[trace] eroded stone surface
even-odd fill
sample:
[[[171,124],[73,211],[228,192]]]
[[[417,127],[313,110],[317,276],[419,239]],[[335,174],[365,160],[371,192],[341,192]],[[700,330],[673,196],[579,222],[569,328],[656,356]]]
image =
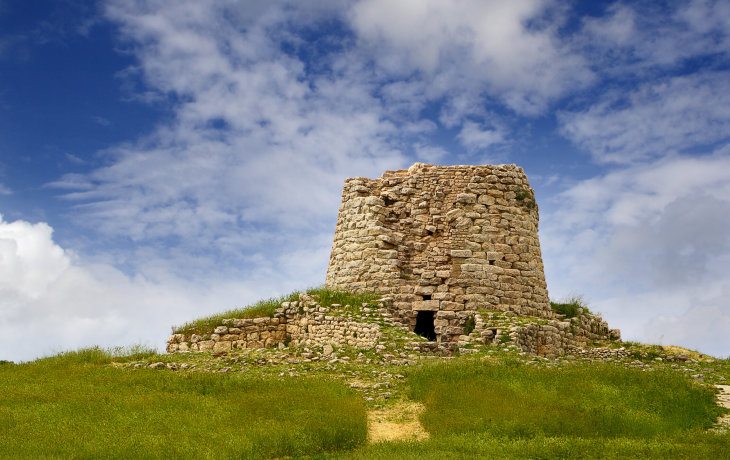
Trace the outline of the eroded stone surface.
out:
[[[381,335],[381,328],[379,324],[329,314],[330,310],[320,305],[315,299],[303,294],[297,302],[283,302],[272,318],[223,319],[221,325],[214,326],[211,333],[174,334],[167,340],[167,352],[208,351],[219,353],[242,349],[283,347],[290,346],[323,346],[331,352],[333,344],[350,346],[363,349],[371,349],[375,347]],[[371,315],[384,323],[389,320],[385,305],[381,303],[380,308]]]
[[[607,323],[598,316],[585,312],[567,320],[550,309],[538,237],[538,211],[534,195],[523,170],[515,165],[469,166],[435,166],[418,163],[407,170],[386,171],[380,179],[353,178],[345,182],[326,280],[327,287],[352,292],[375,292],[383,295],[375,309],[382,322],[366,322],[335,316],[306,295],[298,302],[284,303],[273,318],[229,319],[202,334],[173,335],[167,343],[169,352],[200,351],[222,353],[238,349],[336,344],[380,351],[381,323],[416,331],[418,318],[429,324],[418,333],[434,342],[415,342],[409,346],[415,350],[448,354],[456,350],[467,352],[470,344],[514,345],[523,351],[545,356],[557,356],[597,341],[620,340],[619,330],[609,330]]]
[[[479,311],[494,310],[551,321],[528,329],[502,331],[531,351],[545,349],[547,354],[577,343],[562,343],[564,328],[571,328],[573,335],[590,340],[609,338],[608,326],[598,317],[589,317],[579,324],[561,322],[550,308],[538,236],[538,210],[533,191],[522,168],[514,165],[466,166],[436,166],[417,163],[407,170],[386,171],[380,179],[352,178],[345,182],[326,281],[328,287],[359,292],[375,292],[393,297],[393,316],[409,328],[415,328],[418,311],[433,311],[437,342],[463,342],[470,331],[464,327],[470,321],[477,320],[477,328],[486,323]],[[480,336],[498,333],[489,323]]]

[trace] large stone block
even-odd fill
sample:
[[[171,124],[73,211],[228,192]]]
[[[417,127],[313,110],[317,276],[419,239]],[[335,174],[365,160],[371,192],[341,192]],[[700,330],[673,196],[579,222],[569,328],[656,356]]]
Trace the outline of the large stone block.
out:
[[[421,300],[419,301],[414,301],[411,308],[415,311],[439,311],[440,301],[438,300]]]

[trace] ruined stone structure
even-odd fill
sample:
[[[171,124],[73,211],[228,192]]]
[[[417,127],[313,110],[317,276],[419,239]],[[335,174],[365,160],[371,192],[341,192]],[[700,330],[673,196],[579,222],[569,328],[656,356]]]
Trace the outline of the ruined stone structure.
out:
[[[429,328],[432,322],[436,340],[451,341],[463,334],[462,323],[480,308],[546,318],[553,318],[548,298],[538,237],[538,211],[533,192],[522,169],[514,165],[478,166],[435,166],[418,163],[407,170],[388,171],[379,179],[353,178],[345,182],[326,281],[329,288],[386,294],[394,298],[394,311],[404,324]]]
[[[206,352],[221,353],[251,349],[274,348],[284,349],[291,347],[326,351],[345,346],[363,350],[385,350],[398,341],[392,334],[403,335],[393,331],[404,326],[390,311],[394,309],[392,299],[385,297],[374,303],[361,305],[357,315],[340,305],[321,306],[316,297],[301,293],[299,301],[283,302],[272,317],[236,319],[224,319],[206,331],[175,333],[167,341],[167,352]],[[560,318],[536,321],[507,312],[481,310],[469,313],[472,323],[472,331],[464,331],[465,325],[453,311],[443,312],[440,321],[462,334],[453,342],[428,341],[413,335],[411,340],[399,341],[400,352],[409,352],[450,354],[456,350],[468,353],[470,344],[482,344],[506,347],[517,347],[523,351],[545,356],[556,356],[569,352],[582,352],[592,341],[618,338],[616,331],[609,331],[606,323],[599,317],[586,313],[570,319]]]
[[[325,285],[336,290],[381,294],[375,305],[363,304],[359,316],[351,316],[346,309],[321,307],[317,298],[303,293],[297,302],[284,302],[272,318],[226,319],[209,330],[193,334],[175,334],[168,340],[168,352],[199,351],[227,352],[235,349],[350,346],[355,348],[381,350],[394,343],[410,351],[451,353],[457,350],[468,352],[474,344],[510,347],[545,356],[555,356],[585,348],[593,343],[620,339],[619,331],[609,329],[605,320],[581,308],[576,316],[568,319],[552,311],[548,297],[538,236],[538,207],[524,171],[515,165],[469,166],[435,166],[417,163],[407,170],[386,171],[380,179],[353,178],[345,182]],[[392,340],[393,329],[412,338],[413,342]]]
[[[299,301],[283,302],[272,317],[247,318],[243,319],[224,319],[208,332],[192,333],[177,333],[172,335],[167,342],[167,352],[203,351],[226,352],[234,350],[296,346],[350,346],[362,349],[374,349],[381,337],[381,324],[391,324],[392,322],[382,303],[377,306],[363,307],[360,316],[355,318],[345,312],[335,315],[331,308],[322,307],[317,300],[303,293]]]

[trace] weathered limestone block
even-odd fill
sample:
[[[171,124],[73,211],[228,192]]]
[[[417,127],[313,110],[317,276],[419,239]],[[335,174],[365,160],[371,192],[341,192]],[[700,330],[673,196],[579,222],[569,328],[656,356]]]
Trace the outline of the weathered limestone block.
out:
[[[232,342],[228,341],[221,341],[219,342],[215,342],[212,349],[213,352],[219,352],[230,351],[232,347]]]

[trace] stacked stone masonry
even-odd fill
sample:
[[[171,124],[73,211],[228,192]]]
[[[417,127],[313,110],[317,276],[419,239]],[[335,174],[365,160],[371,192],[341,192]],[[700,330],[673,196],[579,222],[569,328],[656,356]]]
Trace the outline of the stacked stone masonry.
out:
[[[322,346],[326,344],[353,347],[367,349],[374,348],[380,336],[380,327],[376,324],[367,323],[340,316],[333,316],[329,310],[321,306],[313,299],[303,295],[302,300],[294,302],[283,302],[272,318],[266,317],[247,319],[224,319],[209,332],[197,334],[172,334],[167,343],[167,352],[201,351],[226,352],[239,349],[284,347],[289,346]]]
[[[547,319],[555,318],[549,304],[538,235],[538,210],[533,191],[522,168],[512,165],[472,166],[435,166],[418,163],[407,170],[388,171],[379,179],[353,178],[345,182],[326,281],[328,287],[359,292],[376,292],[394,297],[394,314],[406,325],[415,327],[418,311],[434,311],[437,341],[456,341],[463,332],[459,327],[478,309],[497,310]]]
[[[305,294],[298,302],[284,302],[272,318],[226,319],[212,330],[202,334],[174,334],[168,342],[168,351],[228,351],[237,349],[300,346],[346,345],[366,349],[377,348],[382,337],[381,323],[418,332],[420,319],[430,321],[432,341],[413,341],[413,350],[448,352],[476,343],[515,346],[523,351],[552,357],[587,346],[590,342],[620,339],[620,334],[599,317],[582,310],[576,318],[565,319],[552,311],[548,297],[538,236],[538,210],[534,194],[523,170],[515,165],[467,166],[435,166],[417,163],[407,170],[386,171],[380,179],[353,178],[345,182],[326,279],[327,287],[338,290],[384,295],[376,310],[380,320],[372,322],[337,316]]]
[[[482,311],[473,315],[473,330],[468,337],[459,337],[459,342],[465,343],[474,342],[501,344],[513,344],[523,351],[539,355],[552,357],[562,355],[570,350],[587,348],[593,342],[609,340],[620,340],[619,330],[609,329],[608,324],[599,316],[583,311],[576,317],[567,319],[548,319],[529,317],[521,317],[511,312],[506,313]]]
[[[296,302],[283,302],[272,318],[267,317],[248,319],[223,319],[220,324],[212,326],[210,331],[190,334],[172,334],[167,343],[167,352],[211,352],[216,353],[247,349],[268,348],[348,346],[360,349],[376,349],[386,344],[383,340],[383,327],[408,328],[396,320],[387,312],[392,309],[392,300],[386,297],[380,300],[377,307],[362,305],[366,316],[361,315],[359,320],[336,314],[333,309],[322,307],[314,298],[304,295]],[[583,312],[577,317],[569,319],[546,319],[521,317],[511,312],[491,311],[470,312],[469,321],[461,321],[455,312],[448,312],[438,321],[448,321],[446,325],[459,332],[457,341],[445,343],[429,342],[415,337],[409,348],[422,352],[451,353],[456,350],[467,351],[470,344],[483,344],[501,346],[514,346],[522,351],[544,356],[557,356],[583,349],[592,341],[603,340],[607,337],[615,339],[619,338],[616,330],[609,330],[607,324],[599,317]],[[472,325],[472,331],[463,330],[470,321]]]

